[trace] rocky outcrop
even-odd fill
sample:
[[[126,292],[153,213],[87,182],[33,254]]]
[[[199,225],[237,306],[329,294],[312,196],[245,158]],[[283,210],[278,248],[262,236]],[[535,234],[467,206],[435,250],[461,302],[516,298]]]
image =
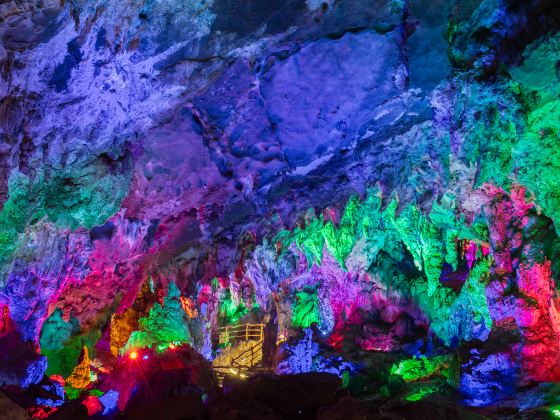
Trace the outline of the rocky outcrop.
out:
[[[15,332],[10,332],[1,336],[1,343],[0,347],[2,351],[0,358],[0,387],[16,387],[26,388],[41,381],[47,368],[47,358],[38,354],[31,342],[24,342],[19,334]]]
[[[180,404],[182,398],[196,402],[195,407],[198,411],[202,402],[202,394],[208,395],[217,392],[217,380],[209,362],[189,347],[183,347],[160,353],[154,350],[148,350],[138,351],[132,358],[129,353],[126,358],[121,358],[108,375],[101,382],[101,388],[106,392],[117,391],[118,398],[117,403],[119,410],[134,413],[138,416],[143,412],[156,414],[167,401],[173,406]]]
[[[4,394],[0,394],[0,419],[5,420],[25,420],[29,419],[29,417],[23,408],[22,408],[8,399]]]

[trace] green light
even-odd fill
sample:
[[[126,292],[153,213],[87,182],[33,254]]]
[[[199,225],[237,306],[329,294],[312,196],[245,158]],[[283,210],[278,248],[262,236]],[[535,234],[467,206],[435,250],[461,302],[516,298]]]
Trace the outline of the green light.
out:
[[[66,396],[69,400],[73,400],[78,398],[80,396],[81,390],[79,389],[74,388],[71,386],[67,385],[63,387],[65,390]]]
[[[140,318],[139,323],[140,329],[132,333],[125,347],[125,351],[134,347],[134,349],[151,347],[155,345],[158,350],[160,345],[166,347],[171,343],[186,343],[192,341],[187,320],[187,315],[182,307],[180,299],[180,293],[174,282],[170,282],[163,306],[156,302],[150,311],[148,317]]]
[[[560,406],[557,405],[555,406],[550,407],[550,413],[556,417],[560,418]]]
[[[412,401],[412,402],[421,400],[427,396],[432,394],[438,391],[439,387],[434,385],[432,386],[423,386],[418,390],[417,391],[412,393],[404,398],[408,401]]]
[[[77,320],[71,318],[69,322],[63,320],[61,309],[57,308],[53,312],[47,319],[42,328],[40,337],[41,353],[47,357],[48,362],[47,375],[57,374],[66,377],[70,375],[77,364],[82,348],[82,337],[75,334],[79,331],[79,326]]]
[[[405,382],[413,382],[418,380],[440,375],[447,377],[449,374],[448,369],[449,369],[452,357],[450,356],[437,356],[430,359],[423,355],[418,358],[415,357],[411,359],[404,360],[392,366],[390,372],[393,375],[398,375],[402,377]]]
[[[219,315],[222,320],[222,324],[236,324],[239,320],[241,318],[249,312],[243,301],[241,301],[237,304],[233,301],[230,290],[226,290],[225,296],[223,298],[220,303],[219,311]]]
[[[357,243],[364,248],[359,252],[367,257],[360,262],[367,270],[379,255],[380,250],[396,261],[403,259],[403,245],[411,255],[416,266],[422,273],[412,281],[401,282],[390,273],[379,277],[392,288],[400,289],[415,300],[431,321],[431,326],[436,335],[447,344],[457,338],[464,340],[483,337],[491,328],[491,319],[486,298],[485,287],[491,263],[489,258],[484,258],[479,254],[463,287],[459,293],[441,284],[440,279],[443,264],[447,263],[456,269],[458,262],[456,241],[464,239],[480,243],[489,241],[485,219],[481,217],[468,226],[465,222],[465,216],[459,212],[453,194],[446,194],[433,204],[429,214],[425,214],[412,202],[397,213],[398,200],[394,197],[385,210],[381,211],[381,197],[378,189],[368,191],[367,197],[361,201],[355,196],[348,201],[338,228],[330,221],[325,224],[322,216],[317,218],[313,209],[309,210],[305,218],[306,226],[296,228],[293,233],[283,230],[273,240],[284,252],[294,243],[306,257],[309,263],[321,264],[323,244],[344,270],[347,257]],[[293,306],[293,325],[310,325],[314,318],[304,322],[305,314],[313,314],[314,305],[309,301],[309,308],[298,308],[298,303]]]
[[[104,395],[104,392],[98,389],[91,389],[93,390],[89,391],[89,395],[100,397],[100,396]]]
[[[318,299],[316,291],[310,291],[305,290],[298,292],[297,291],[293,306],[292,326],[296,328],[308,328],[314,323],[320,324],[319,305]]]

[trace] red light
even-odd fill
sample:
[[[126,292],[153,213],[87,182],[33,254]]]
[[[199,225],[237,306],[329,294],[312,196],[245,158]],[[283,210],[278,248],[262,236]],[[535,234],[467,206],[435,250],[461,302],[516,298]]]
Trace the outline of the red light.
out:
[[[138,353],[134,351],[130,353],[129,358],[135,360],[133,359],[137,359],[138,355]]]

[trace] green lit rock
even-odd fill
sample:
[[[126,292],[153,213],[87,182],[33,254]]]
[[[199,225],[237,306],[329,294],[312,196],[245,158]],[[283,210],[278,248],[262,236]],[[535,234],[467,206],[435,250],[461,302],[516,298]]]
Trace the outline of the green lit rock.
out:
[[[398,375],[402,377],[405,382],[412,382],[440,375],[446,377],[450,375],[449,370],[452,360],[452,356],[437,356],[430,359],[423,355],[421,357],[404,360],[392,366],[390,372],[393,375]]]
[[[356,243],[350,255],[346,261],[349,269],[358,270],[367,270],[376,259],[378,254],[381,249],[393,256],[400,255],[400,250],[395,252],[397,247],[399,248],[400,241],[393,235],[394,231],[385,229],[383,223],[381,210],[381,200],[377,190],[370,190],[366,198],[361,204],[358,215],[356,217]]]
[[[79,326],[76,320],[71,318],[69,322],[65,322],[62,317],[62,311],[57,308],[47,319],[43,325],[40,338],[41,353],[47,357],[48,365],[46,373],[48,375],[56,374],[65,377],[69,376],[77,365],[83,345],[81,337],[76,335],[79,331]]]
[[[427,296],[419,282],[414,286],[413,295],[428,315],[431,321],[431,329],[447,344],[451,344],[453,338],[459,338],[466,341],[476,338],[483,340],[487,338],[492,326],[492,320],[489,312],[485,289],[487,276],[490,265],[490,260],[484,260],[474,266],[469,275],[459,294],[448,288],[440,287],[431,296]]]
[[[312,208],[307,213],[305,229],[296,228],[294,232],[295,236],[295,242],[298,247],[306,256],[310,267],[315,262],[319,265],[321,264],[323,255],[323,250],[325,242],[323,234],[323,219],[322,215],[318,219],[315,214]]]
[[[292,308],[292,326],[296,328],[308,328],[314,323],[320,324],[319,303],[316,290],[311,290],[305,289],[295,293],[295,299]]]
[[[66,170],[50,177],[40,174],[31,181],[28,176],[18,172],[12,173],[9,179],[9,196],[0,214],[0,265],[7,263],[17,246],[18,234],[23,232],[27,224],[32,224],[46,216],[48,220],[63,228],[75,229],[79,227],[89,228],[103,223],[118,211],[120,204],[127,192],[130,176],[124,168],[120,173],[114,174],[99,160],[90,164]]]
[[[381,273],[379,278],[416,302],[430,320],[432,331],[448,345],[454,340],[486,339],[492,325],[485,293],[485,287],[491,261],[482,257],[479,246],[477,261],[472,268],[464,285],[459,292],[443,285],[440,281],[443,264],[447,263],[457,270],[458,258],[458,242],[464,240],[480,243],[489,241],[488,230],[484,218],[478,217],[469,225],[465,222],[465,215],[458,210],[455,198],[452,194],[446,194],[433,204],[429,214],[424,214],[414,203],[410,203],[397,215],[397,199],[392,200],[384,211],[381,210],[381,202],[378,190],[370,190],[364,201],[354,197],[348,201],[339,229],[331,221],[324,225],[322,231],[327,245],[327,249],[343,269],[347,265],[353,270],[368,270],[381,250],[396,261],[403,259],[402,244],[408,250],[420,275],[414,280],[398,280],[394,273]],[[314,295],[306,290],[297,292],[292,309],[293,325],[306,327],[319,320],[318,312],[319,303]],[[276,242],[281,242],[283,247],[289,247],[292,241],[299,241],[298,248],[309,258],[318,258],[304,246],[305,238],[316,237],[320,219],[312,219],[304,229],[297,228],[292,235],[286,230],[275,237]],[[229,312],[234,314],[238,307],[232,304]]]
[[[24,230],[29,217],[33,212],[35,205],[31,200],[34,195],[28,178],[22,174],[18,173],[13,173],[9,180],[9,197],[0,213],[0,265],[7,262],[17,247],[18,234]]]
[[[166,345],[170,343],[188,343],[192,341],[191,335],[187,321],[188,317],[181,305],[180,297],[180,293],[173,281],[169,285],[167,294],[162,305],[158,303],[154,304],[147,317],[140,318],[139,323],[139,330],[132,333],[125,347],[125,351],[135,348],[148,348],[157,345]]]
[[[234,302],[230,291],[226,290],[224,297],[220,301],[219,312],[219,316],[223,324],[235,324],[244,316],[248,313],[248,309],[242,301],[238,303]]]
[[[414,391],[408,394],[405,398],[408,401],[413,401],[411,402],[419,401],[439,391],[441,389],[436,385],[423,385]]]
[[[40,173],[31,181],[28,176],[18,172],[12,173],[9,183],[9,197],[4,206],[2,217],[12,220],[16,229],[21,231],[29,221],[37,220],[47,214],[50,220],[62,226],[74,229],[79,226],[90,227],[101,223],[116,212],[127,191],[130,176],[128,167],[130,158],[126,154],[117,171],[113,168],[107,166],[103,159],[98,159],[86,164],[77,165],[51,175]]]
[[[457,73],[453,78],[439,86],[438,91],[442,102],[435,105],[445,120],[445,131],[438,127],[438,136],[448,137],[442,144],[449,144],[449,168],[445,168],[445,174],[449,170],[450,179],[449,188],[467,196],[468,191],[457,187],[464,183],[464,179],[453,177],[453,166],[459,165],[473,169],[473,179],[467,183],[468,189],[477,188],[487,183],[506,188],[510,185],[513,168],[512,151],[524,129],[523,107],[518,98],[516,84],[505,76],[498,77],[492,85],[478,81],[463,73]]]
[[[43,204],[44,210],[50,220],[61,226],[73,229],[80,227],[90,228],[103,223],[110,217],[116,213],[128,190],[129,176],[125,169],[115,174],[100,161],[96,161],[88,165],[59,173],[47,182],[44,189]],[[125,155],[125,161],[122,165],[126,168],[128,158]]]
[[[514,152],[514,159],[518,172],[518,178],[522,185],[526,186],[535,196],[537,204],[542,207],[546,214],[554,220],[557,232],[560,232],[560,181],[558,176],[560,169],[560,100],[555,100],[540,105],[528,114],[528,129],[516,148]]]
[[[556,231],[560,233],[560,182],[558,176],[560,168],[560,102],[557,97],[560,90],[560,77],[558,77],[557,63],[560,58],[560,37],[556,35],[539,40],[528,46],[523,54],[523,62],[521,66],[513,67],[508,70],[519,85],[519,90],[524,99],[528,111],[526,117],[527,127],[520,139],[512,154],[517,180],[534,194],[536,202],[555,223]]]
[[[396,202],[394,199],[393,202],[388,208],[386,214],[396,230],[399,234],[400,238],[412,255],[415,263],[419,269],[423,269],[428,281],[427,294],[432,295],[438,287],[440,274],[444,259],[445,254],[440,230],[412,204],[408,205],[398,217],[393,213],[396,208]]]
[[[356,241],[356,231],[357,221],[359,214],[360,203],[358,197],[353,197],[347,202],[346,207],[338,228],[335,227],[333,223],[329,221],[323,228],[323,235],[328,249],[335,258],[340,264],[342,268],[346,268],[345,264],[345,260],[352,250]]]

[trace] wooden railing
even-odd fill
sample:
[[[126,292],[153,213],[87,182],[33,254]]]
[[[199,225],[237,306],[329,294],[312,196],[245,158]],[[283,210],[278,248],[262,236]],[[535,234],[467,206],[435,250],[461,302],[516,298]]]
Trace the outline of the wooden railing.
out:
[[[263,341],[259,341],[233,359],[231,364],[233,368],[239,372],[243,369],[247,369],[254,366],[262,361],[263,352],[262,354],[263,346]]]
[[[251,346],[235,357],[231,359],[230,364],[226,366],[213,365],[213,368],[217,374],[220,386],[225,375],[234,375],[243,378],[247,377],[247,371],[251,368],[257,365],[262,361],[263,353],[263,340],[259,341],[251,340]]]
[[[241,325],[220,327],[217,331],[219,344],[226,344],[233,343],[237,341],[246,341],[253,340],[262,341],[264,338],[264,324],[245,324]]]
[[[212,365],[217,374],[220,386],[225,375],[232,374],[242,378],[246,377],[249,369],[259,364],[262,360],[263,354],[264,332],[264,324],[245,324],[243,325],[222,327],[217,331],[220,344],[231,344],[233,347],[226,347],[225,351],[234,353],[236,347],[236,343],[243,342],[247,342],[249,347],[231,359],[228,366]]]

